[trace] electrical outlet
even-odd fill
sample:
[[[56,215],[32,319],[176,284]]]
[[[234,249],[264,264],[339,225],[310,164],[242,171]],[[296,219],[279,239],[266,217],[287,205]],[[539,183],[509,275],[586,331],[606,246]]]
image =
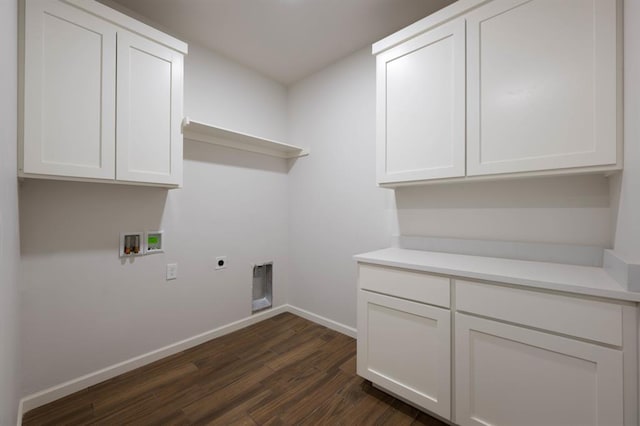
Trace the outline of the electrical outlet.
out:
[[[218,256],[220,257],[216,257],[216,261],[215,270],[224,269],[227,267],[227,257],[225,256]]]
[[[173,263],[171,264],[167,264],[166,269],[166,280],[173,280],[177,279],[178,268],[178,264],[177,263]]]

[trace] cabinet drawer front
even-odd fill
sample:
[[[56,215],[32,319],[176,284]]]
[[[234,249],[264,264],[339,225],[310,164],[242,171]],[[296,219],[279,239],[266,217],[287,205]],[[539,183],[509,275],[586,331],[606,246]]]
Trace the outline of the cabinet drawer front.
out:
[[[458,280],[456,284],[456,309],[462,311],[578,337],[622,347],[622,305],[594,300],[590,300],[494,285]]]
[[[404,270],[361,264],[359,268],[359,287],[363,289],[429,304],[450,308],[450,280],[448,278]]]

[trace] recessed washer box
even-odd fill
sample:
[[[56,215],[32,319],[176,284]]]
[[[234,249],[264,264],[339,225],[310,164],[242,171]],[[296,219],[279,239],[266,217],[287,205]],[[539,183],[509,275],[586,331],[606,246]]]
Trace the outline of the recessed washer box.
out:
[[[120,236],[119,257],[127,257],[140,256],[145,254],[144,239],[144,233],[140,232],[122,232]]]

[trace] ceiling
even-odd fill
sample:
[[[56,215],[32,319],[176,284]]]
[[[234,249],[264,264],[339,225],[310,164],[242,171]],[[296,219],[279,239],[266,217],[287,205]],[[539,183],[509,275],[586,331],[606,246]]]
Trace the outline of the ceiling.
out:
[[[194,42],[234,60],[286,85],[293,83],[341,58],[390,34],[453,2],[455,0],[107,0],[103,2],[116,6],[123,6],[161,29],[189,42]]]

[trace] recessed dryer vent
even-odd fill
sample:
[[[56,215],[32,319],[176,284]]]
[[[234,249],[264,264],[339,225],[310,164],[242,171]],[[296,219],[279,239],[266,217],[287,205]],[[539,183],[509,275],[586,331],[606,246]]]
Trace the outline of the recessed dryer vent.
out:
[[[253,270],[252,299],[252,314],[272,307],[272,278],[273,262],[269,262],[261,265],[254,265]]]

